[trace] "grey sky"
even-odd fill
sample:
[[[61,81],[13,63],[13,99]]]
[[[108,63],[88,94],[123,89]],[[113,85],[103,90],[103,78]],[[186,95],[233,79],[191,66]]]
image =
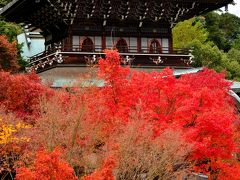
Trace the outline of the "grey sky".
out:
[[[234,5],[229,5],[229,13],[231,13],[237,15],[239,18],[240,16],[240,0],[234,0],[236,4],[237,5],[232,6]]]

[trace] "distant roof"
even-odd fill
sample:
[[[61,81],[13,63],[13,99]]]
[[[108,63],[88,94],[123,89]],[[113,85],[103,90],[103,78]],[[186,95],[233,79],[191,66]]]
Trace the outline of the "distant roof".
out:
[[[233,81],[233,83],[231,87],[232,90],[237,93],[240,93],[240,82],[236,81]]]
[[[100,79],[97,78],[96,72],[96,68],[85,67],[81,67],[81,66],[77,67],[57,66],[57,67],[44,72],[38,73],[42,80],[45,84],[49,84],[54,88],[79,86],[95,86],[100,87],[104,86],[104,81]],[[177,69],[173,69],[174,76],[178,77],[182,75],[194,73],[196,73],[202,70],[204,68],[189,68],[185,69],[175,68]],[[156,72],[160,72],[164,69],[162,68],[153,68],[136,67],[130,69],[132,70],[149,72],[158,71]]]
[[[102,87],[106,84],[105,83],[102,79],[97,78],[96,74],[96,70],[94,67],[93,69],[85,67],[62,67],[60,66],[44,72],[38,74],[42,80],[43,83],[49,85],[53,88],[72,87],[80,87],[78,86],[85,87],[94,86],[98,87]],[[197,73],[203,70],[202,66],[201,68],[177,69],[173,69],[173,72],[174,76],[179,77],[179,76],[193,73]],[[230,81],[233,83],[230,89],[236,93],[240,93],[240,82],[234,81]],[[134,68],[133,70],[150,72],[154,71],[158,71],[159,72],[163,70],[161,69],[150,69],[138,68]],[[238,96],[237,99],[240,103],[240,99]]]

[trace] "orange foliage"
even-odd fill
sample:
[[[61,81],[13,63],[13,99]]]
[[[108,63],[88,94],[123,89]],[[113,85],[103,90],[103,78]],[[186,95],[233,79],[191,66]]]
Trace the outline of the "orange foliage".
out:
[[[240,178],[240,162],[236,162],[232,161],[233,162],[227,162],[217,161],[215,165],[215,169],[219,171],[218,174],[217,179],[222,180],[239,180]]]
[[[80,179],[83,180],[114,180],[113,171],[114,166],[115,168],[115,159],[112,157],[108,157],[103,164],[101,168],[97,170],[90,175],[86,176]]]
[[[3,179],[7,179],[11,176],[13,176],[16,163],[19,159],[19,156],[25,153],[25,148],[24,148],[29,141],[30,140],[28,136],[23,135],[24,132],[29,130],[32,127],[21,122],[21,120],[16,118],[14,115],[10,114],[5,114],[0,108],[0,178]]]
[[[56,149],[51,153],[49,153],[45,151],[39,151],[36,156],[36,159],[34,163],[33,167],[27,168],[21,168],[17,169],[17,173],[16,180],[50,180],[55,179],[60,180],[64,180],[68,179],[73,180],[78,179],[74,176],[74,172],[73,170],[67,163],[60,159],[60,152]]]

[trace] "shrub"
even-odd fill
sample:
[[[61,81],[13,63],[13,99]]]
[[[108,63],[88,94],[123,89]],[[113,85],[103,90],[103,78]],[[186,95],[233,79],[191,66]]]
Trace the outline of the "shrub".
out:
[[[60,159],[60,153],[56,148],[53,152],[49,153],[43,150],[38,151],[37,156],[36,154],[36,159],[33,166],[29,168],[22,167],[22,168],[17,169],[17,173],[16,180],[40,180],[38,179],[47,180],[57,179],[59,180],[72,179],[70,180],[78,179],[74,176],[74,172],[73,170],[67,163]]]
[[[32,127],[28,125],[23,123],[20,119],[17,119],[14,115],[10,114],[5,114],[4,111],[0,110],[0,178],[3,179],[10,179],[14,177],[15,173],[15,169],[19,160],[20,160],[20,156],[27,152],[24,151],[26,146],[30,141],[29,137],[28,137],[24,135],[24,131],[28,131]]]
[[[40,97],[46,94],[51,94],[54,92],[43,85],[42,86],[40,79],[37,75],[32,73],[33,74],[23,75],[24,74],[12,75],[7,72],[0,72],[0,103],[1,107],[5,108],[7,112],[13,112],[19,117],[26,119],[30,118],[29,121],[33,124],[35,120],[38,116],[39,118],[40,107],[39,105],[40,101]]]

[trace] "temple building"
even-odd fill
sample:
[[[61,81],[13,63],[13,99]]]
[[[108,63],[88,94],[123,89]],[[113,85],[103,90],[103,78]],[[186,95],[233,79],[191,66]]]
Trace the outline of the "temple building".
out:
[[[45,50],[29,59],[29,70],[34,69],[40,72],[59,65],[91,66],[97,63],[98,58],[104,56],[104,49],[118,49],[121,56],[123,65],[129,65],[132,67],[152,67],[156,68],[168,66],[175,67],[190,67],[193,60],[191,52],[186,49],[174,49],[172,39],[172,29],[177,22],[229,5],[233,0],[124,0],[126,1],[118,0],[13,0],[0,11],[0,15],[4,17],[9,21],[13,21],[19,23],[23,23],[33,31],[40,28],[42,34],[45,39]]]

